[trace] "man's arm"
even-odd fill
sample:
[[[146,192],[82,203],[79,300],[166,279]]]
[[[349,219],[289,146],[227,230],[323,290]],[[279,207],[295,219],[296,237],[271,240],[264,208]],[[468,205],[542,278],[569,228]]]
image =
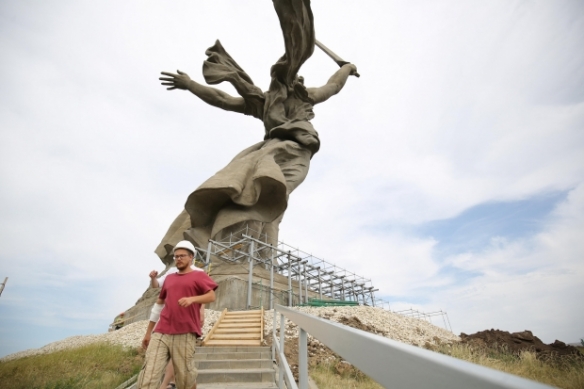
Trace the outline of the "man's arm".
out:
[[[150,272],[149,277],[151,278],[150,285],[151,288],[158,288],[159,286],[159,282],[157,278],[158,272],[154,270]]]
[[[307,88],[310,97],[313,99],[315,105],[323,102],[327,100],[334,95],[340,92],[344,86],[349,76],[354,74],[358,71],[354,64],[347,64],[342,67],[328,80],[327,84],[319,88]]]
[[[156,302],[154,306],[153,306],[151,318],[150,322],[148,324],[147,330],[142,342],[142,347],[146,350],[148,346],[151,338],[152,332],[158,320],[158,317],[154,322],[152,319],[156,314],[156,310],[158,316],[160,315],[160,311],[165,302],[165,300],[159,298]]]
[[[210,291],[204,294],[199,296],[184,297],[180,299],[179,298],[178,304],[183,307],[187,307],[193,303],[204,304],[210,303],[215,301],[216,298],[214,290],[210,290]]]
[[[177,74],[166,72],[161,72],[161,74],[167,77],[160,77],[159,80],[164,81],[160,84],[167,86],[167,90],[181,89],[188,90],[205,102],[213,106],[226,110],[240,113],[244,113],[245,105],[245,100],[241,97],[234,97],[218,89],[202,85],[190,79],[190,77],[185,73],[177,69]]]

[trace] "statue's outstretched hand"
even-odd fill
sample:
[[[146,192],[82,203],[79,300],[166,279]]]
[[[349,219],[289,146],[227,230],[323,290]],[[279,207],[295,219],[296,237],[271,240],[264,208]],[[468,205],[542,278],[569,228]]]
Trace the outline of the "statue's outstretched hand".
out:
[[[351,71],[350,74],[351,75],[355,75],[353,76],[359,77],[359,74],[358,74],[356,65],[355,65],[351,63],[347,63],[349,64],[343,65],[349,67]]]
[[[161,77],[158,79],[164,82],[160,83],[164,86],[167,86],[167,90],[182,89],[184,90],[188,88],[189,83],[191,80],[189,76],[185,73],[177,69],[177,74],[166,72],[161,72],[162,76],[163,75],[167,77]]]

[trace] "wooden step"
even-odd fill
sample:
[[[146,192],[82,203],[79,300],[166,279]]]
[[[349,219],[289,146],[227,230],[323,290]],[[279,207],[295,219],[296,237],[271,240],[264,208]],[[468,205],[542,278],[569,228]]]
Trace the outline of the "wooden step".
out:
[[[207,346],[260,346],[261,344],[260,340],[210,340],[205,342],[206,347]]]
[[[233,340],[240,339],[260,339],[260,336],[259,331],[258,333],[248,334],[219,334],[215,333],[213,337],[213,339],[235,339]]]
[[[203,346],[260,346],[263,339],[263,309],[256,311],[229,312],[225,309],[203,342]]]
[[[230,311],[225,314],[228,315],[244,315],[255,314],[259,314],[261,315],[262,310],[255,310],[251,311],[251,310],[249,311]]]
[[[217,334],[221,333],[225,334],[226,333],[247,333],[251,332],[255,333],[259,333],[259,328],[245,328],[241,329],[235,328],[223,328],[219,327],[214,333]]]
[[[220,323],[218,326],[218,328],[257,328],[259,324],[255,323],[243,323],[237,324],[239,323],[232,324],[234,323],[230,323],[224,324],[226,323]]]

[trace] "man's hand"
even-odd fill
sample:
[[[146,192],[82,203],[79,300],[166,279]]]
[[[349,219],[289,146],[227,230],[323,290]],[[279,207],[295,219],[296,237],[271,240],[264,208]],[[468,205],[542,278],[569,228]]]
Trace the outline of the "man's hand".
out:
[[[158,272],[154,270],[149,273],[149,277],[151,278],[150,285],[151,288],[156,288],[160,287],[160,285],[157,278],[158,274]]]
[[[166,72],[161,72],[161,74],[168,77],[161,77],[158,79],[164,82],[160,83],[164,86],[167,86],[167,90],[181,89],[186,90],[188,87],[191,80],[189,76],[185,73],[177,69],[177,74]]]
[[[143,339],[142,342],[142,346],[145,351],[148,347],[151,339],[151,334],[147,333]]]
[[[182,307],[187,307],[194,303],[191,297],[184,297],[178,300],[178,304]]]

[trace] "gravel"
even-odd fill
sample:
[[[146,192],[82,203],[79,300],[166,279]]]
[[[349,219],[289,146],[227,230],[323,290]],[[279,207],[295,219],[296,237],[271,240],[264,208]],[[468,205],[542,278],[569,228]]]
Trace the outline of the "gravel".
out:
[[[298,307],[299,311],[325,318],[338,322],[354,322],[357,317],[357,324],[367,326],[367,330],[388,338],[414,345],[421,346],[426,344],[449,343],[460,340],[460,338],[448,331],[423,320],[407,317],[380,308],[359,306],[357,307]],[[61,350],[80,347],[97,342],[107,342],[133,348],[140,347],[148,324],[148,319],[132,323],[116,331],[96,335],[78,336],[69,337],[37,349],[30,349],[22,351],[0,358],[0,363],[29,356],[49,353]],[[209,332],[222,312],[206,309],[205,314],[205,323],[203,327],[203,335]],[[273,311],[265,311],[264,331],[265,335],[271,334],[272,328]],[[298,337],[298,332],[297,326],[287,320],[286,335],[292,337]]]
[[[296,309],[302,312],[323,318],[360,328],[379,335],[408,344],[419,346],[423,346],[427,343],[433,344],[444,343],[451,343],[455,341],[461,341],[459,337],[447,330],[432,324],[424,320],[408,317],[388,311],[378,307],[357,306],[355,307],[297,307]],[[273,311],[266,311],[264,327],[266,335],[272,332]],[[298,337],[298,327],[287,319],[286,332],[287,337]]]

